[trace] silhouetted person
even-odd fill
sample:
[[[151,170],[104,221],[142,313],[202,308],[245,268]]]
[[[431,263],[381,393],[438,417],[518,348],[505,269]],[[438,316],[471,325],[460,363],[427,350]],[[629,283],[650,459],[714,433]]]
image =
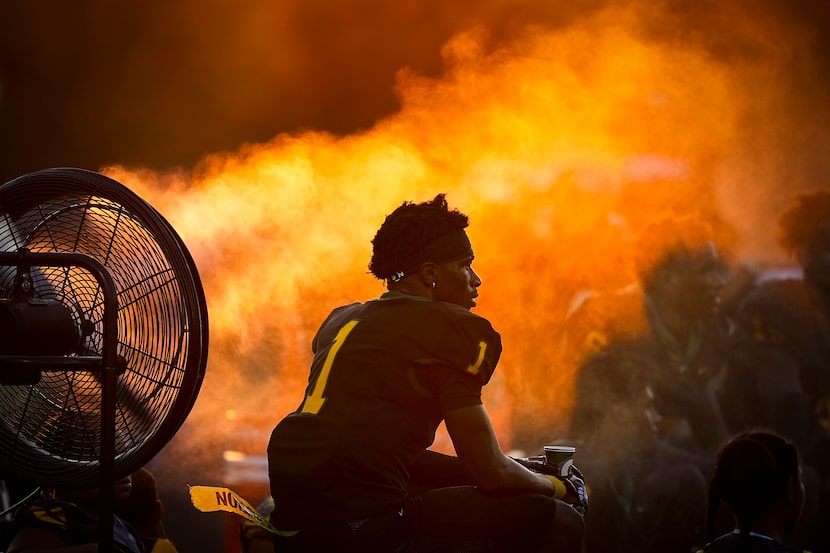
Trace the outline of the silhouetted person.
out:
[[[13,536],[6,553],[22,553],[30,551],[64,551],[68,553],[98,552],[98,543],[100,536],[99,514],[100,496],[98,487],[91,489],[57,489],[54,494],[28,503],[19,509],[15,515]],[[117,553],[145,553],[140,538],[132,527],[115,514],[113,525],[113,551]],[[131,490],[131,477],[128,476],[117,481],[114,486],[114,504],[117,505],[127,500]]]
[[[374,236],[370,272],[385,282],[388,290],[378,298],[336,308],[323,322],[312,343],[314,355],[305,396],[296,410],[276,425],[268,445],[269,475],[275,507],[269,519],[283,533],[275,538],[276,551],[392,551],[413,540],[493,540],[506,551],[580,551],[583,529],[582,517],[570,506],[555,497],[563,497],[555,479],[533,472],[503,453],[481,398],[482,387],[488,383],[501,355],[501,339],[488,320],[472,313],[482,282],[472,266],[474,253],[466,232],[468,216],[449,208],[442,193],[423,204],[406,202],[389,214]],[[444,456],[428,450],[443,420],[459,457]],[[423,493],[410,494],[413,481],[425,486]]]
[[[705,538],[708,543],[701,551],[705,553],[795,553],[803,550],[784,545],[786,537],[791,534],[801,515],[805,494],[801,473],[799,454],[796,446],[779,435],[769,431],[753,431],[736,435],[719,451],[709,489],[709,497],[705,520]],[[732,524],[725,528],[719,515],[723,503],[732,517]]]
[[[126,501],[118,504],[115,509],[115,513],[134,527],[143,542],[146,553],[176,553],[177,549],[168,538],[163,524],[164,508],[158,493],[157,479],[152,472],[144,467],[132,474],[132,486],[130,494]]]
[[[579,370],[570,437],[578,439],[586,461],[582,463],[592,482],[591,510],[586,518],[588,552],[623,551],[667,551],[692,544],[695,536],[694,513],[701,511],[705,502],[706,473],[714,453],[727,434],[711,390],[728,358],[730,336],[727,322],[718,310],[720,289],[726,269],[707,226],[694,217],[669,217],[656,220],[641,231],[638,271],[640,282],[639,309],[630,315],[629,325],[614,322],[606,328],[624,329],[599,341],[605,343]],[[616,304],[632,305],[630,299]]]
[[[778,218],[778,235],[781,246],[796,259],[803,272],[803,277],[764,281],[745,297],[738,310],[735,349],[732,362],[718,393],[722,411],[731,431],[736,432],[758,425],[773,429],[795,443],[803,456],[807,501],[799,534],[813,534],[804,538],[807,548],[830,552],[830,533],[826,522],[830,517],[830,189],[801,194]]]

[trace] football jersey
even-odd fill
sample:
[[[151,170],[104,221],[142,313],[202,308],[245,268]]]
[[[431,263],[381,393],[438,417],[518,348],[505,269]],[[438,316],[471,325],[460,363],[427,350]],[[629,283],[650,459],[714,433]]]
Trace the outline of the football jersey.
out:
[[[13,529],[14,533],[24,528],[36,527],[44,529],[55,534],[68,546],[97,543],[100,535],[98,513],[71,502],[56,498],[35,501],[23,507],[16,513]],[[113,551],[117,553],[142,553],[144,549],[139,538],[131,526],[115,515],[113,523]]]
[[[390,291],[378,299],[336,308],[323,323],[311,344],[314,355],[304,401],[297,410],[281,421],[272,433],[268,451],[271,486],[276,516],[293,520],[352,520],[397,509],[406,494],[410,468],[416,456],[431,445],[445,411],[481,404],[481,387],[489,381],[501,353],[501,338],[487,320],[457,305]]]

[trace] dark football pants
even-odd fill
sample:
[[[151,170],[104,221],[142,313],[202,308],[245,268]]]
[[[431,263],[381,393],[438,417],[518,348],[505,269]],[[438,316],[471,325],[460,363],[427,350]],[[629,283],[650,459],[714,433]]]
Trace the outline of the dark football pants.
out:
[[[290,537],[275,536],[276,553],[317,553],[339,551],[370,553],[452,553],[511,552],[532,551],[535,544],[549,531],[556,509],[556,501],[551,497],[539,494],[505,495],[485,495],[473,486],[434,489],[407,499],[401,511],[358,521],[305,524],[297,535]]]

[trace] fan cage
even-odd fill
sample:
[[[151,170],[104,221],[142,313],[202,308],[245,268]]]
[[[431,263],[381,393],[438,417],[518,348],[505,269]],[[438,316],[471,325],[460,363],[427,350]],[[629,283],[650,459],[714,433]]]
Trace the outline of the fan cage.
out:
[[[0,251],[13,252],[25,248],[34,253],[80,253],[98,260],[106,269],[115,285],[117,301],[117,355],[125,361],[126,370],[117,376],[115,391],[115,477],[127,475],[146,463],[169,441],[184,421],[195,400],[205,370],[207,340],[207,318],[205,300],[195,266],[180,238],[157,212],[121,184],[97,173],[71,169],[56,169],[22,177],[0,187]],[[102,377],[97,370],[56,370],[46,367],[36,385],[0,385],[0,470],[46,486],[85,487],[96,485],[100,474],[102,425],[101,411]],[[82,267],[31,267],[34,298],[58,301],[69,309],[81,340],[73,356],[101,356],[104,343],[104,295],[94,275]],[[0,298],[13,298],[16,267],[0,267]]]

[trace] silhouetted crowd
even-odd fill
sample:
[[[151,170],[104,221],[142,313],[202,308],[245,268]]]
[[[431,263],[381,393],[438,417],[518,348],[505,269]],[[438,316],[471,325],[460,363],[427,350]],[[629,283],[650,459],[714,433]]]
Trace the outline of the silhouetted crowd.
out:
[[[798,264],[801,274],[778,274],[726,262],[705,224],[693,217],[669,217],[643,229],[644,240],[671,236],[671,245],[638,267],[639,286],[615,293],[594,294],[570,315],[570,346],[581,354],[575,406],[568,438],[579,446],[578,461],[591,487],[591,509],[586,518],[587,553],[692,551],[706,543],[703,514],[706,510],[717,450],[732,436],[753,429],[768,429],[790,440],[801,454],[805,500],[801,518],[788,543],[818,553],[830,549],[830,289],[830,192],[822,190],[800,196],[778,219],[779,242]],[[717,524],[725,532],[734,528],[734,520],[724,513]]]

